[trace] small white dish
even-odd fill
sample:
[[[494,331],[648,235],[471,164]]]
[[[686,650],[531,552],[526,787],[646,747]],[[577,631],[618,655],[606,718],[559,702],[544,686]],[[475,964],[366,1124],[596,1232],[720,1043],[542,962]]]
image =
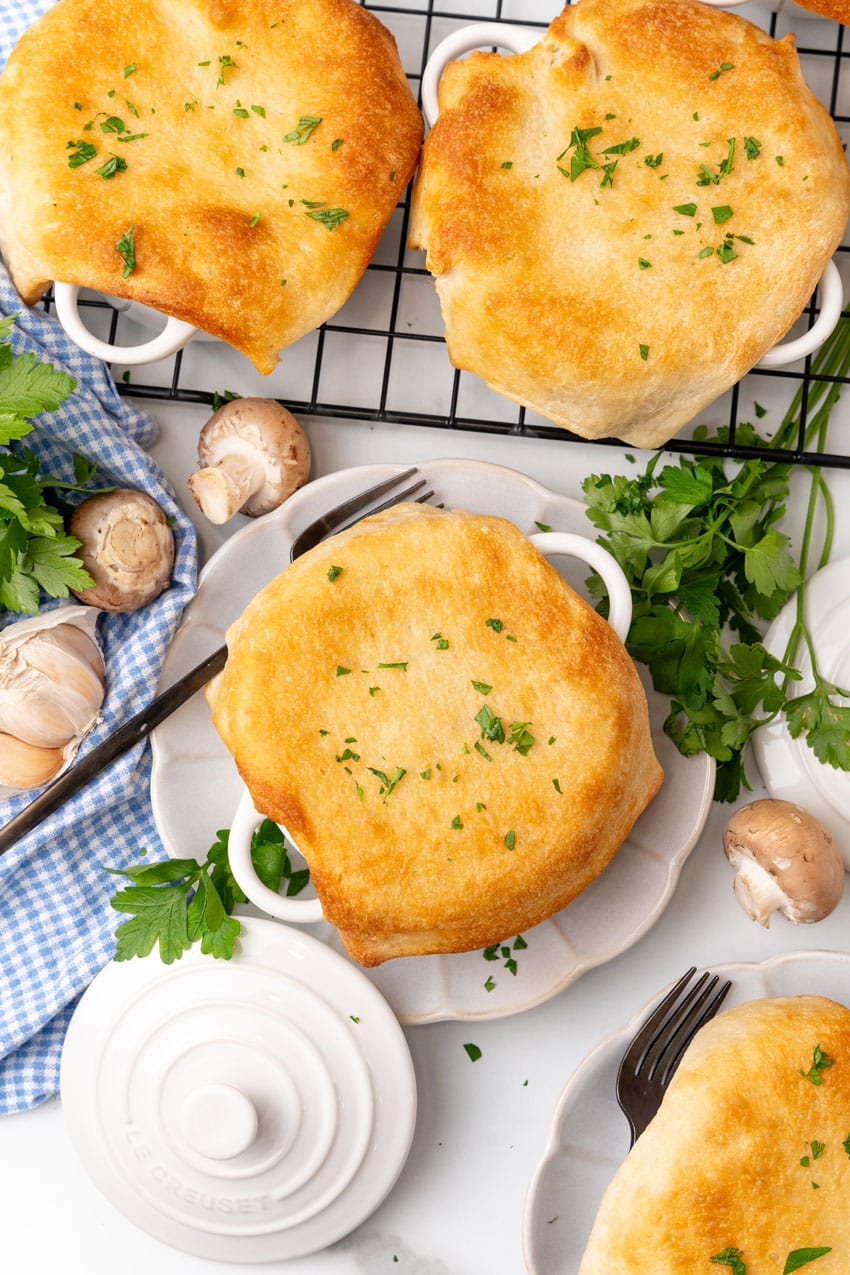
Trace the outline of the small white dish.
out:
[[[200,1257],[229,1262],[277,1262],[317,1251],[347,1235],[376,1209],[393,1186],[407,1158],[415,1126],[416,1090],[412,1061],[401,1029],[385,1001],[357,968],[316,940],[271,921],[245,919],[232,960],[213,960],[195,947],[170,967],[156,956],[107,966],[84,994],[70,1024],[63,1051],[61,1078],[62,1111],[72,1144],[98,1189],[132,1222],[166,1244]]]
[[[753,749],[762,779],[771,796],[795,802],[817,816],[833,836],[846,865],[850,871],[850,772],[839,770],[820,762],[802,737],[795,739],[790,736],[785,719],[781,717],[756,731],[753,737]],[[834,561],[811,577],[805,586],[806,620],[814,636],[817,662],[822,675],[845,690],[850,686],[850,557]],[[796,615],[796,599],[791,599],[771,625],[764,639],[765,648],[777,658],[783,658]],[[803,681],[791,683],[790,691],[795,697],[812,690],[811,662],[802,641],[796,659]]]
[[[620,1061],[633,1035],[667,989],[662,989],[620,1029],[606,1038],[584,1059],[564,1088],[553,1115],[545,1151],[529,1187],[525,1203],[523,1227],[523,1248],[528,1275],[576,1275],[603,1193],[629,1150],[629,1127],[615,1099],[615,1083]],[[712,971],[733,982],[724,1007],[761,997],[817,994],[850,1004],[850,955],[838,952],[806,951],[780,956],[762,963],[733,963],[712,967]]]
[[[520,1012],[547,1000],[588,970],[628,949],[653,924],[669,901],[682,866],[698,838],[712,802],[715,766],[706,755],[684,759],[662,730],[669,702],[648,688],[653,742],[666,775],[665,784],[604,873],[568,907],[523,936],[529,946],[513,954],[518,966],[513,976],[502,960],[490,963],[479,952],[393,960],[366,972],[403,1023],[492,1018]],[[226,629],[254,595],[288,563],[291,541],[309,522],[348,497],[405,468],[400,465],[374,465],[340,471],[309,483],[276,511],[238,531],[209,561],[164,665],[162,684],[167,686],[222,643]],[[219,829],[230,827],[242,792],[242,780],[212,724],[205,698],[199,693],[157,728],[153,736],[152,802],[157,828],[170,855],[204,855]],[[445,505],[508,517],[528,535],[544,526],[593,538],[595,534],[581,503],[555,493],[516,471],[487,463],[462,460],[440,460],[418,466]],[[561,558],[557,564],[572,587],[585,594],[583,564]],[[320,921],[306,930],[341,949],[337,931]]]

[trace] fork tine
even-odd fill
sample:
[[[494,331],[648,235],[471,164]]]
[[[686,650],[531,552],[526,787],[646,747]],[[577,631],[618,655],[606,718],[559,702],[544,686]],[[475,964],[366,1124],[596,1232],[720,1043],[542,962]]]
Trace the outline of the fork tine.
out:
[[[343,502],[312,523],[299,534],[292,543],[289,556],[293,561],[322,540],[329,533],[340,529],[343,521],[351,518],[370,504],[418,472],[415,466],[393,475]],[[397,497],[389,503],[396,503]]]
[[[677,1047],[682,1034],[687,1038],[691,1023],[698,1014],[704,998],[718,980],[716,975],[711,983],[709,973],[704,972],[696,982],[688,988],[683,997],[673,1008],[651,1041],[639,1066],[651,1080],[664,1062],[669,1049]]]
[[[427,479],[421,479],[403,491],[391,494],[388,498],[369,510],[369,515],[383,511],[409,499],[426,484]],[[334,532],[342,532],[362,520],[363,514],[359,514],[349,521],[334,527]],[[423,503],[435,494],[432,489],[416,497],[416,503]]]
[[[679,1027],[675,1038],[671,1039],[670,1044],[672,1051],[664,1061],[660,1079],[662,1085],[666,1088],[680,1062],[685,1051],[693,1038],[703,1025],[714,1017],[731,986],[729,981],[720,986],[713,996],[711,994],[717,986],[719,980],[718,976],[714,976]]]
[[[662,1028],[669,1012],[675,1004],[680,994],[696,972],[696,966],[691,966],[658,1005],[635,1035],[620,1065],[620,1071],[638,1071],[647,1051]]]

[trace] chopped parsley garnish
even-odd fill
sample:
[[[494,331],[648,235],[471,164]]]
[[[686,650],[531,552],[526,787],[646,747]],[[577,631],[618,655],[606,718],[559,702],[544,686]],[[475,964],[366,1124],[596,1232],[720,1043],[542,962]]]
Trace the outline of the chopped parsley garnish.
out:
[[[110,116],[105,120],[101,121],[100,125],[102,132],[118,134],[123,133],[127,130],[124,123],[118,116]]]
[[[266,115],[266,111],[264,107],[256,104],[252,104],[250,110],[265,119]]]
[[[476,751],[485,758],[488,762],[492,762],[492,758],[480,742],[481,741],[476,741],[473,746]],[[848,1135],[848,1140],[850,1140],[850,1135]],[[850,1151],[847,1152],[850,1156]]]
[[[553,785],[558,793],[562,795],[562,790],[559,779],[557,777],[552,780]]]
[[[485,695],[489,694],[492,689],[491,685],[480,681],[472,680],[471,685],[482,694]]]
[[[641,270],[645,270],[651,268],[651,262],[643,258],[639,258],[638,261],[639,267]]]
[[[500,165],[501,169],[506,170],[511,170],[513,165],[512,161],[503,161]]]
[[[471,1061],[475,1062],[482,1057],[482,1051],[475,1043],[465,1043],[463,1047]]]
[[[733,214],[732,208],[728,206],[716,206],[711,208],[713,219],[715,224],[722,224],[731,218]]]
[[[464,825],[459,814],[453,817],[450,827],[455,830],[459,830],[463,829]]]
[[[600,166],[591,154],[587,145],[587,141],[602,132],[601,126],[588,129],[573,128],[571,135],[570,142],[563,152],[558,156],[558,160],[564,157],[569,150],[574,148],[575,152],[571,158],[569,172],[559,166],[559,170],[573,182],[577,179],[580,174],[588,168],[599,169]]]
[[[485,626],[491,628],[496,632],[502,632],[504,625],[501,620],[494,618],[490,618],[485,621]]]
[[[822,1072],[834,1064],[834,1059],[830,1058],[822,1049],[819,1043],[813,1048],[813,1058],[812,1065],[807,1072],[800,1069],[798,1073],[813,1084],[819,1086],[823,1083]]]
[[[441,650],[449,649],[449,641],[440,634],[442,633],[438,632],[432,635],[431,641],[436,643],[436,649]]]
[[[673,207],[673,211],[685,216],[691,217],[695,216],[697,209],[697,205],[694,203],[689,203],[676,206]]]
[[[718,185],[722,178],[729,175],[733,171],[736,143],[734,137],[727,139],[727,155],[720,164],[717,173],[713,173],[704,163],[700,165],[696,184],[699,186]]]
[[[253,214],[249,222],[249,228],[255,227],[259,221],[261,217],[261,213],[257,211],[253,213]]]
[[[338,665],[336,669],[336,675],[337,677],[349,674],[351,673],[351,669],[344,666]]]
[[[311,218],[320,222],[330,230],[337,226],[350,215],[348,211],[342,208],[327,208],[321,206],[313,210],[307,211],[306,215]]]
[[[297,127],[284,135],[283,140],[288,143],[299,145],[303,145],[309,138],[322,121],[322,117],[306,116],[300,116]]]
[[[619,155],[624,155],[634,151],[640,144],[638,137],[632,137],[626,141],[603,149],[602,153],[608,155],[612,154]]]
[[[396,669],[404,671],[407,671],[408,666],[408,662],[385,663],[378,663],[377,667],[383,669]]]
[[[513,722],[510,727],[511,733],[511,742],[516,750],[523,756],[526,756],[533,745],[535,741],[535,737],[531,735],[527,728],[531,724],[528,722]]]
[[[372,767],[366,767],[367,770],[378,778],[381,784],[379,795],[386,800],[407,772],[406,769],[397,766],[391,778],[384,772]]]
[[[724,62],[720,64],[720,68],[710,73],[708,77],[709,81],[713,81],[718,79],[722,73],[727,72],[734,69],[734,64]]]
[[[233,109],[232,113],[239,118],[243,118],[245,119],[249,118],[249,111],[245,108],[237,101],[237,105]]]
[[[95,171],[99,175],[105,180],[112,179],[119,172],[125,171],[127,167],[127,162],[123,157],[112,154],[108,160]]]
[[[134,227],[132,224],[117,241],[115,247],[123,263],[122,277],[126,279],[136,267],[134,235]]]
[[[339,566],[331,566],[327,573],[327,577],[330,582],[333,582],[342,574],[343,568]]]
[[[751,160],[759,156],[761,148],[761,142],[757,139],[750,136],[744,137],[744,148],[747,158]]]
[[[505,742],[505,732],[501,718],[493,714],[488,704],[484,705],[476,715],[474,719],[481,729],[483,738],[500,743]]]
[[[727,1247],[709,1258],[710,1262],[717,1265],[724,1265],[730,1267],[732,1271],[732,1275],[746,1275],[746,1266],[742,1259],[743,1254],[741,1249],[734,1247]]]
[[[789,1252],[781,1275],[790,1275],[803,1266],[827,1254],[832,1251],[831,1247],[805,1247]]]
[[[645,344],[639,344],[639,350],[640,356],[643,361],[647,361],[649,354],[649,346]]]
[[[128,78],[130,76],[136,71],[137,67],[135,63],[131,63],[124,67],[124,73],[123,71],[124,78]]]
[[[72,168],[76,168],[89,161],[96,156],[97,152],[94,145],[82,139],[77,141],[69,141],[66,148],[74,151],[68,156],[68,166]]]
[[[516,842],[516,835],[515,830],[510,830],[505,834],[504,843],[507,849],[511,851],[514,850]]]
[[[219,68],[219,72],[217,80],[217,86],[222,86],[225,82],[225,71],[228,69],[236,69],[238,65],[229,55],[223,55],[218,57]],[[198,65],[209,65],[209,63],[202,63]]]
[[[650,154],[644,157],[644,164],[651,168],[657,168],[663,162],[663,153],[659,153],[655,157]]]

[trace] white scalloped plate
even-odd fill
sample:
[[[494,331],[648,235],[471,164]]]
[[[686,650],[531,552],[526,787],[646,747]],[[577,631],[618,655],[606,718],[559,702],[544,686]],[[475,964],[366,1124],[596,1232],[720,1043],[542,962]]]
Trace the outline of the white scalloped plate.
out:
[[[527,1010],[553,996],[589,969],[620,954],[650,928],[669,901],[682,866],[698,838],[711,805],[715,764],[706,756],[684,759],[662,732],[667,702],[648,690],[654,744],[665,773],[665,784],[602,876],[564,910],[524,935],[529,948],[520,952],[515,976],[476,953],[398,959],[367,972],[404,1024],[497,1017]],[[291,540],[313,519],[355,493],[404,468],[400,465],[372,465],[341,471],[307,484],[277,511],[241,529],[210,559],[166,661],[161,684],[167,686],[223,642],[225,630],[259,589],[288,563]],[[219,829],[229,827],[242,789],[236,769],[212,725],[204,695],[198,694],[162,724],[153,735],[152,803],[157,827],[170,855],[203,856]],[[419,466],[446,505],[505,516],[529,534],[542,523],[556,530],[592,534],[582,503],[551,492],[523,474],[499,466],[467,460],[440,460]],[[304,929],[342,951],[336,931],[324,922]],[[577,563],[563,571],[572,586],[582,593],[586,568]],[[484,985],[492,973],[497,984],[489,993]]]
[[[531,1182],[525,1201],[523,1236],[525,1262],[529,1275],[576,1275],[603,1193],[629,1150],[628,1125],[615,1099],[615,1083],[620,1061],[631,1038],[668,988],[661,989],[621,1028],[600,1042],[577,1068],[563,1090],[554,1113],[544,1154]],[[847,1004],[850,986],[850,954],[826,951],[804,951],[779,956],[761,963],[734,963],[712,966],[712,971],[733,982],[724,1006],[732,1006],[758,997],[818,994]]]

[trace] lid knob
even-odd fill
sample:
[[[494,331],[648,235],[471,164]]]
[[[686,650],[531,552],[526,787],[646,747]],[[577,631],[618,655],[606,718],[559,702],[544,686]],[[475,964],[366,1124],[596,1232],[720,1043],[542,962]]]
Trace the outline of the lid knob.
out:
[[[182,1133],[189,1147],[198,1154],[214,1160],[227,1160],[237,1157],[253,1143],[259,1128],[258,1113],[251,1099],[240,1090],[228,1084],[207,1084],[193,1091],[184,1102],[181,1112]]]

